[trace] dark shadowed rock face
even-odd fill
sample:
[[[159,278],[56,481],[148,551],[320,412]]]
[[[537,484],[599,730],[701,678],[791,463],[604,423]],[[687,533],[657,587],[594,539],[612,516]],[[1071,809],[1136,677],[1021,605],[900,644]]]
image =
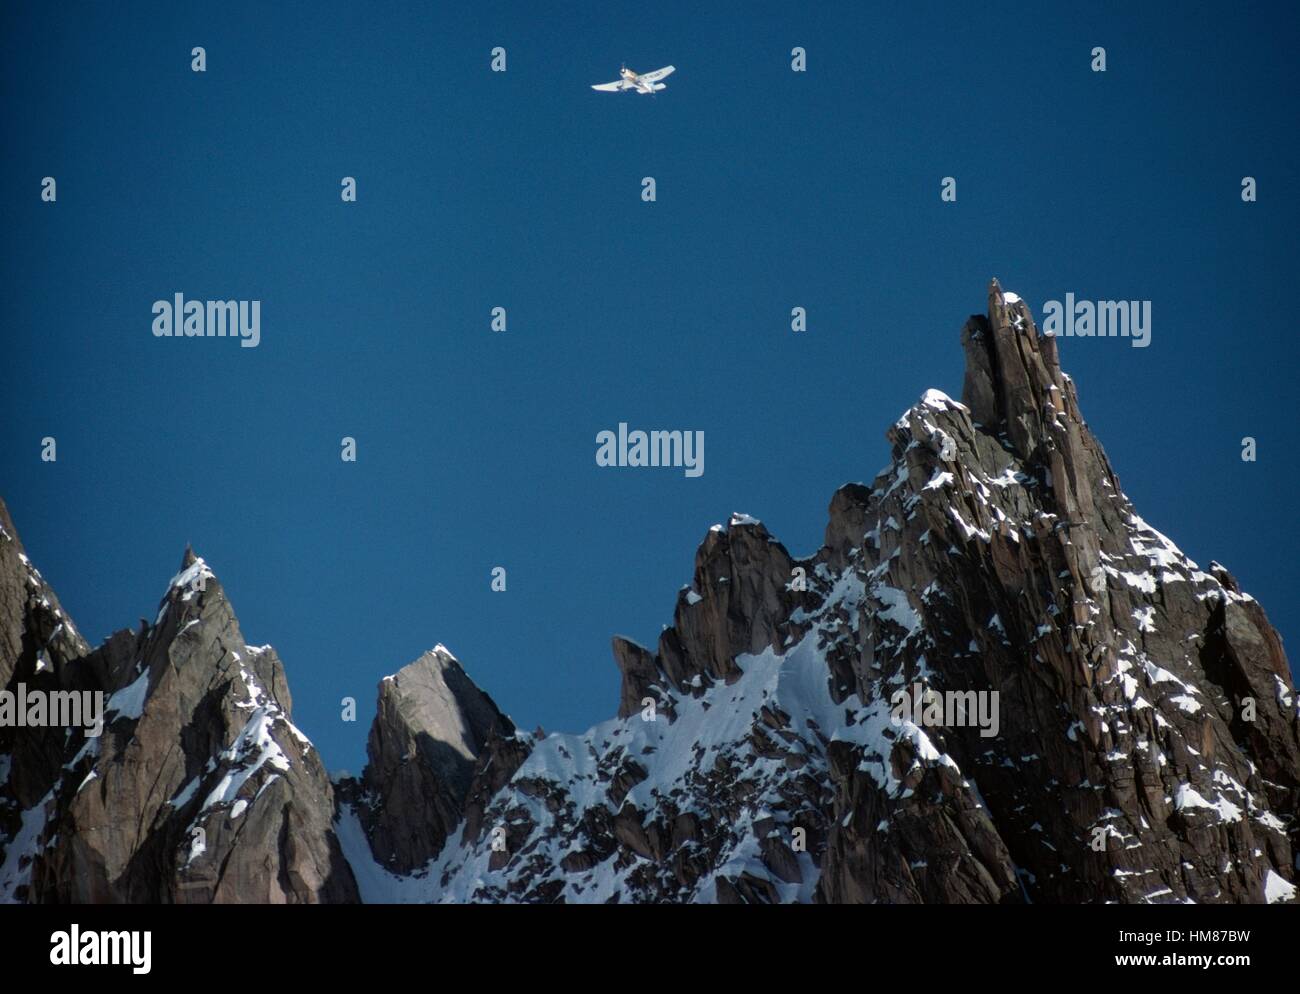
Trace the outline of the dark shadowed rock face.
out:
[[[26,555],[5,503],[0,500],[0,687],[7,687],[19,676],[29,680],[38,674],[52,674],[62,669],[65,662],[87,655],[89,647],[77,632],[71,620],[63,611],[55,594]]]
[[[832,498],[823,548],[796,559],[754,518],[738,514],[707,532],[669,626],[652,649],[618,637],[612,647],[624,681],[617,716],[579,735],[520,733],[441,646],[381,683],[364,775],[331,787],[311,746],[292,725],[283,670],[272,649],[246,646],[219,585],[201,561],[188,556],[154,623],[88,650],[27,558],[0,504],[0,675],[8,684],[111,692],[107,729],[99,740],[57,730],[0,730],[0,898],[23,900],[379,900],[577,902],[1294,902],[1300,834],[1300,706],[1281,643],[1259,606],[1217,562],[1201,569],[1137,514],[1080,413],[1073,382],[1059,370],[1055,340],[1038,335],[1028,307],[993,283],[986,316],[972,316],[961,333],[967,364],[962,402],[930,390],[887,431],[893,460],[872,484],[846,484]],[[918,686],[959,702],[946,721],[897,714],[895,695]]]

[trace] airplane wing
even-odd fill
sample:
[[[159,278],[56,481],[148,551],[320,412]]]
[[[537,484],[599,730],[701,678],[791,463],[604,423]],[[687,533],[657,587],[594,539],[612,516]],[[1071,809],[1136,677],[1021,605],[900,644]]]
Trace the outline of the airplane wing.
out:
[[[626,88],[625,80],[619,80],[604,84],[592,85],[592,89],[599,91],[612,92],[616,92]]]
[[[639,74],[639,79],[649,83],[654,83],[666,77],[675,71],[675,66],[670,65],[651,72]]]

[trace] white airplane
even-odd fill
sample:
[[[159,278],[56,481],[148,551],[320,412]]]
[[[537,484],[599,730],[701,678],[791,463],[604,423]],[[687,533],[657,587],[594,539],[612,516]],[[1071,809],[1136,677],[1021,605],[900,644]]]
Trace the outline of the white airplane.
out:
[[[639,74],[623,66],[620,71],[620,80],[604,84],[592,85],[593,89],[598,91],[613,92],[632,90],[642,93],[649,94],[666,89],[666,84],[658,82],[675,71],[675,67],[670,65],[651,72]]]

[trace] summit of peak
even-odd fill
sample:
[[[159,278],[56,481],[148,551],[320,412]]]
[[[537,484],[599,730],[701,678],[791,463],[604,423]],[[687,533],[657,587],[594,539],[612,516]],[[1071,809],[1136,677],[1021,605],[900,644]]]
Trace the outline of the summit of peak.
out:
[[[418,657],[395,672],[383,678],[384,684],[396,681],[409,685],[426,684],[430,679],[445,685],[448,673],[464,670],[455,656],[441,643],[437,643],[434,647],[423,652]]]
[[[920,400],[918,405],[939,410],[968,410],[965,405],[954,400],[941,390],[931,388],[925,391]]]
[[[169,589],[180,587],[202,588],[198,581],[205,578],[215,578],[215,575],[204,559],[196,555],[191,548],[187,546],[180,571],[172,577],[169,583]]]
[[[991,428],[1006,427],[1010,440],[1023,454],[1034,450],[1037,441],[1056,421],[1065,408],[1066,381],[1060,368],[1056,340],[1039,332],[1030,309],[1018,295],[1003,291],[996,278],[990,283],[987,315],[973,315],[962,330],[962,342],[966,355],[966,368],[961,401],[969,408],[972,419]]]
[[[1022,299],[1017,293],[1003,288],[998,279],[994,276],[990,281],[988,292],[990,302],[999,299],[1007,304],[1021,303]]]

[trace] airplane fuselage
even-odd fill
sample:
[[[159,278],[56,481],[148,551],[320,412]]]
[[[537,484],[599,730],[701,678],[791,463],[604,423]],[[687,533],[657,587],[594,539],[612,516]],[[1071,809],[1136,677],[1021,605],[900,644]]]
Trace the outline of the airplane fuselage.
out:
[[[642,93],[654,93],[654,84],[643,81],[638,73],[625,67],[620,70],[621,77],[629,84]]]

